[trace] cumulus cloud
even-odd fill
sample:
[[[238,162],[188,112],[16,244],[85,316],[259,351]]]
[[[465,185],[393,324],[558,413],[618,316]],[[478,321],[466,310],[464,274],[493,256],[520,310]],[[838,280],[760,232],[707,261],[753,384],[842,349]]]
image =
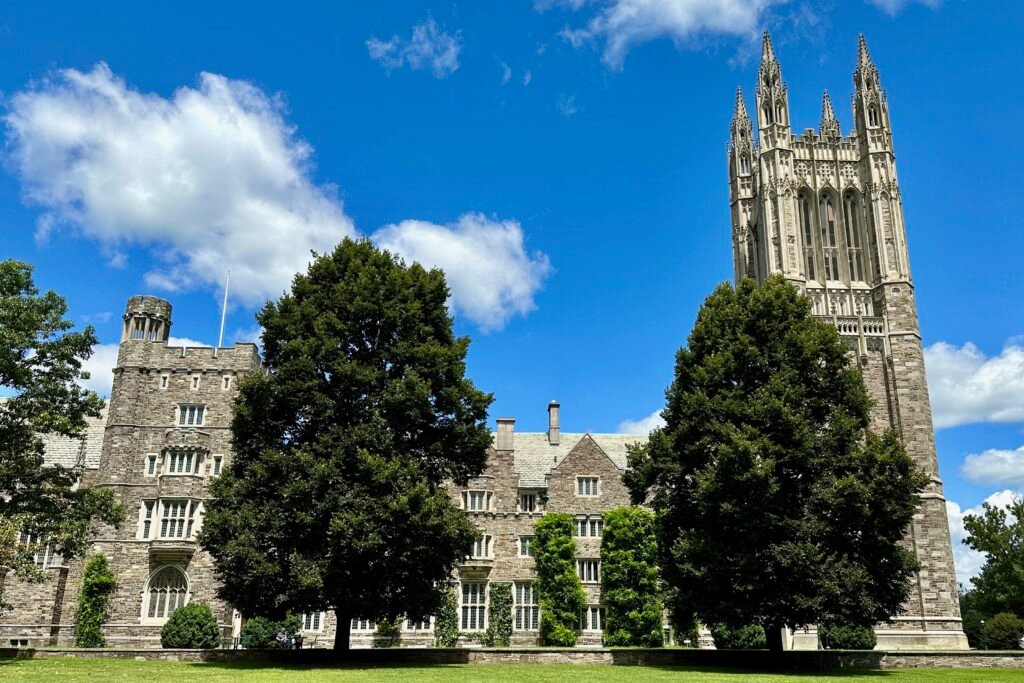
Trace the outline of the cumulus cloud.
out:
[[[432,17],[413,27],[410,39],[406,40],[396,35],[385,42],[372,36],[366,43],[370,57],[382,64],[388,72],[406,65],[413,70],[429,69],[437,79],[445,78],[459,68],[458,58],[461,48],[460,35],[444,33]]]
[[[638,420],[626,420],[620,423],[618,429],[619,433],[626,434],[649,434],[654,428],[665,426],[665,421],[661,415],[661,408],[647,416]]]
[[[92,347],[92,356],[82,364],[82,369],[90,374],[90,378],[79,382],[82,387],[93,391],[105,398],[109,397],[112,384],[113,372],[117,360],[119,344],[97,344]]]
[[[956,574],[958,582],[967,586],[970,579],[978,574],[985,562],[986,555],[973,550],[962,542],[968,536],[962,519],[969,514],[980,515],[984,512],[981,505],[963,510],[956,502],[947,500],[947,514],[950,528]],[[997,507],[1003,508],[1021,495],[1021,491],[1004,490],[990,495],[983,501]]]
[[[45,234],[68,227],[98,241],[111,260],[124,260],[119,248],[132,243],[154,249],[156,266],[145,275],[147,285],[171,292],[199,288],[220,290],[226,269],[230,267],[232,298],[243,305],[257,305],[286,291],[295,273],[306,269],[313,251],[328,252],[344,237],[358,234],[331,185],[316,185],[311,178],[312,149],[285,120],[282,103],[251,84],[203,72],[196,88],[182,87],[169,98],[137,92],[102,64],[87,72],[64,70],[14,95],[6,116],[9,164],[21,181],[26,202],[43,207],[38,229]],[[409,220],[377,232],[384,245],[425,265],[443,268],[448,274],[454,308],[486,329],[499,328],[510,316],[533,310],[533,297],[551,268],[546,255],[527,255],[520,223],[466,214],[453,227]]]
[[[878,7],[890,15],[895,15],[909,4],[920,4],[932,7],[938,7],[942,0],[867,0],[868,3]]]
[[[169,98],[138,92],[101,64],[89,71],[63,70],[11,97],[6,120],[9,163],[22,182],[25,200],[46,209],[38,225],[44,235],[58,226],[71,226],[99,241],[114,255],[123,244],[152,244],[161,264],[146,275],[149,285],[171,291],[219,284],[230,266],[234,295],[250,305],[280,294],[289,284],[294,273],[306,265],[311,250],[327,250],[355,230],[330,186],[317,186],[310,178],[311,147],[296,136],[294,128],[284,121],[282,103],[251,84],[210,73],[201,73],[197,87],[181,87]]]
[[[519,223],[513,220],[497,221],[476,212],[462,215],[453,225],[442,225],[416,220],[407,220],[381,228],[371,236],[378,245],[400,255],[407,260],[444,269],[451,292],[450,304],[453,308],[476,322],[485,330],[499,329],[514,315],[527,313],[535,308],[534,297],[545,279],[552,271],[548,257],[540,253],[529,254],[525,248],[523,231]]]
[[[990,449],[978,454],[968,454],[960,471],[968,479],[976,483],[1004,485],[1024,485],[1024,445],[1015,450]]]
[[[709,36],[722,35],[753,37],[764,23],[765,13],[774,5],[782,4],[787,0],[609,0],[591,3],[580,0],[570,0],[566,2],[541,2],[537,9],[545,9],[554,5],[563,5],[575,11],[592,4],[598,7],[596,14],[582,27],[564,29],[562,34],[575,48],[592,41],[603,43],[603,61],[613,68],[621,68],[626,55],[634,45],[663,37],[671,38],[677,45],[689,45]]]
[[[1019,339],[1010,341],[997,356],[989,357],[970,341],[959,348],[943,341],[925,348],[925,359],[935,427],[940,428],[980,422],[1010,423],[1024,421],[1024,346]]]

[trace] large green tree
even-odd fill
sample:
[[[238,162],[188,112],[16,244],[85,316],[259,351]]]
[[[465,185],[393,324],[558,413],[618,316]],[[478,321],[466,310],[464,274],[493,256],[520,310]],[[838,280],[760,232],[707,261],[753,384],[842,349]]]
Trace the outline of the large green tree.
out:
[[[491,396],[477,390],[464,373],[469,338],[454,336],[446,305],[448,290],[442,272],[409,265],[365,240],[344,240],[332,253],[315,258],[307,273],[296,275],[290,292],[260,310],[266,371],[252,374],[241,384],[232,424],[234,461],[213,485],[201,541],[213,556],[221,584],[219,595],[249,615],[262,614],[278,618],[288,611],[334,610],[339,620],[335,648],[348,648],[350,618],[392,619],[403,613],[416,620],[439,609],[452,570],[469,552],[477,532],[465,513],[452,504],[444,484],[446,478],[462,484],[483,470],[491,437],[485,423]]]
[[[982,514],[978,515],[964,515],[964,526],[968,534],[963,542],[974,550],[986,554],[986,560],[979,574],[971,579],[974,588],[971,592],[970,606],[985,619],[1003,612],[1009,612],[1024,618],[1024,500],[1017,498],[1003,508],[984,502]]]
[[[94,392],[83,389],[78,382],[89,378],[81,364],[90,357],[96,339],[91,326],[75,332],[73,322],[66,318],[67,306],[65,299],[52,291],[41,294],[34,283],[30,264],[9,260],[0,262],[0,386],[13,396],[0,401],[0,566],[11,568],[22,580],[41,581],[47,576],[34,564],[34,555],[47,543],[66,558],[77,556],[86,550],[93,521],[118,524],[123,516],[109,489],[77,488],[81,473],[78,469],[58,466],[44,466],[43,436],[81,437],[88,417],[98,417],[104,403]],[[3,585],[0,580],[0,608]]]
[[[879,436],[868,431],[870,404],[861,375],[834,327],[812,317],[809,301],[778,276],[760,286],[746,279],[735,288],[722,283],[703,304],[686,346],[677,353],[674,381],[666,392],[665,426],[653,432],[647,446],[632,448],[626,481],[636,502],[649,500],[658,516],[660,567],[671,589],[674,614],[693,610],[703,622],[738,627],[756,623],[765,627],[771,649],[782,649],[781,628],[824,622],[868,626],[899,613],[918,562],[901,542],[927,480],[905,452],[897,435],[890,430]]]

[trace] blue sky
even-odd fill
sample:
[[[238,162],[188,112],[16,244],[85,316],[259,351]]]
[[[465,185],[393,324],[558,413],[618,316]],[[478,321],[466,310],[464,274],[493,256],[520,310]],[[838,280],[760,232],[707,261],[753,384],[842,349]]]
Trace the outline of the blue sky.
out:
[[[176,337],[216,342],[222,272],[234,271],[226,341],[255,337],[255,305],[281,291],[312,249],[326,250],[344,235],[359,234],[449,272],[457,330],[473,337],[468,366],[477,385],[497,396],[491,416],[514,415],[519,430],[542,431],[549,399],[561,400],[565,431],[614,431],[659,409],[674,359],[707,292],[732,276],[725,151],[736,85],[752,95],[762,28],[770,29],[789,89],[794,128],[817,127],[823,89],[831,92],[844,131],[852,127],[848,101],[858,33],[865,33],[889,97],[944,478],[956,536],[962,511],[1024,489],[1024,329],[1020,312],[1020,176],[1024,11],[1015,3],[758,0],[530,0],[500,3],[303,3],[6,3],[0,11],[0,86],[6,142],[0,184],[1,255],[35,263],[39,285],[67,295],[74,318],[94,325],[102,343],[94,362],[101,391],[115,351],[124,301],[135,292],[171,298]],[[970,573],[978,558],[958,550],[962,575]]]

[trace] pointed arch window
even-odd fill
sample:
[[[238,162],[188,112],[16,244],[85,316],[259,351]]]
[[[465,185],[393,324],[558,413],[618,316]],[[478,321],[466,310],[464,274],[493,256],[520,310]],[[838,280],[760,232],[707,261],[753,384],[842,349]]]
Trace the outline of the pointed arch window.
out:
[[[863,229],[858,198],[853,191],[846,193],[843,201],[845,230],[850,278],[854,281],[865,281],[862,244],[862,233]]]
[[[798,195],[798,215],[803,243],[805,274],[806,280],[811,281],[817,279],[817,272],[810,204],[806,193],[802,192]]]
[[[785,111],[783,103],[779,102],[776,106],[776,121],[781,124],[785,124]]]
[[[875,127],[880,126],[880,117],[878,107],[873,104],[868,107],[868,121],[870,126]]]
[[[834,201],[830,195],[826,194],[821,197],[820,205],[821,239],[825,280],[835,281],[840,279],[837,234],[837,219]]]
[[[165,621],[175,609],[188,603],[189,599],[188,583],[186,575],[179,567],[168,565],[159,570],[151,576],[144,594],[145,603],[143,609],[143,614],[146,619]]]
[[[739,160],[740,172],[743,174],[748,174],[750,171],[750,166],[749,157],[745,154],[741,154]]]
[[[773,123],[773,112],[771,107],[769,103],[765,103],[763,107],[763,112],[765,120],[765,123],[769,125]]]

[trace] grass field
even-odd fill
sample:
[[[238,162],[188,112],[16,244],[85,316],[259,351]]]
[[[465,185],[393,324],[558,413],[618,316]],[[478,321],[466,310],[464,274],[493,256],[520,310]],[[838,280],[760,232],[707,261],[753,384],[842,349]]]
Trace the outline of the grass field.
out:
[[[837,674],[766,674],[731,672],[714,669],[565,665],[452,665],[393,667],[286,667],[245,664],[195,663],[119,660],[48,659],[44,660],[0,660],[0,682],[57,681],[64,683],[89,680],[110,683],[125,681],[172,681],[179,683],[196,680],[212,683],[228,681],[265,682],[301,681],[351,682],[378,681],[401,683],[435,682],[470,683],[507,681],[521,683],[602,683],[611,681],[693,683],[790,683],[826,680],[876,681],[880,683],[907,683],[940,681],[947,683],[1002,681],[1024,681],[1024,670],[932,670],[870,671]]]

